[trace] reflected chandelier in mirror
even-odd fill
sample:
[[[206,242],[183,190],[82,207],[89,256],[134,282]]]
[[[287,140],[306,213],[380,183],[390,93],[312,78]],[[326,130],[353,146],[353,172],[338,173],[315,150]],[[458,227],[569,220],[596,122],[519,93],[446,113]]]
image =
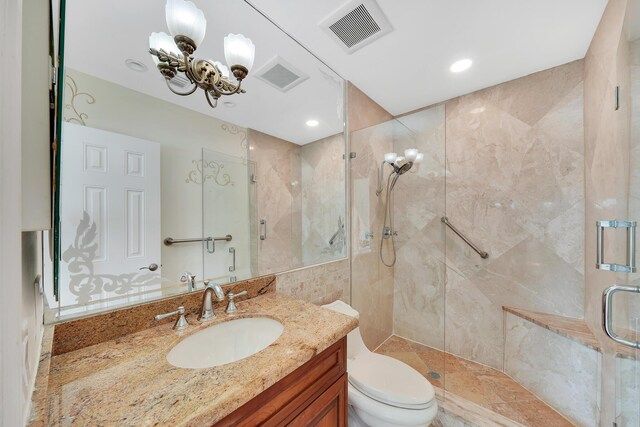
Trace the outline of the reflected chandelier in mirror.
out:
[[[227,96],[245,92],[241,87],[242,81],[248,74],[253,64],[255,53],[255,47],[251,40],[240,34],[228,34],[224,39],[225,58],[229,68],[220,62],[194,58],[192,55],[204,38],[206,30],[206,20],[203,12],[191,2],[182,0],[167,0],[166,7],[166,20],[171,36],[163,32],[159,33],[153,32],[149,38],[149,51],[158,69],[165,79],[167,86],[173,93],[183,96],[191,95],[199,88],[203,90],[208,103],[214,109],[217,105],[217,100],[223,95]],[[172,88],[171,82],[176,76],[178,72],[182,72],[193,86],[185,92],[179,92]],[[230,81],[229,67],[238,83],[234,84]]]

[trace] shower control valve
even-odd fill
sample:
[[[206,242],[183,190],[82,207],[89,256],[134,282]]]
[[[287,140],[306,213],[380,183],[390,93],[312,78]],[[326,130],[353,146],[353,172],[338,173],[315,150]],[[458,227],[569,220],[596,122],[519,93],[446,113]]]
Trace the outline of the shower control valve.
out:
[[[389,227],[384,227],[383,234],[383,238],[386,239],[387,239],[392,236],[397,236],[398,234],[398,232],[394,230],[393,230]]]

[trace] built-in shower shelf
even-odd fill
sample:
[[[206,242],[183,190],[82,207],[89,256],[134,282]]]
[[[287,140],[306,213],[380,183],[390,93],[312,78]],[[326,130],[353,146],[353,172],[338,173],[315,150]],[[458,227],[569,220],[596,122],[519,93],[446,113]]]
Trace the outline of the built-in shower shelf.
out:
[[[599,341],[583,319],[574,318],[545,313],[535,312],[518,308],[503,306],[503,310],[562,336],[584,345],[597,351],[602,353],[602,347]],[[617,345],[617,355],[626,358],[635,358],[636,354],[634,350],[628,347],[621,345]]]

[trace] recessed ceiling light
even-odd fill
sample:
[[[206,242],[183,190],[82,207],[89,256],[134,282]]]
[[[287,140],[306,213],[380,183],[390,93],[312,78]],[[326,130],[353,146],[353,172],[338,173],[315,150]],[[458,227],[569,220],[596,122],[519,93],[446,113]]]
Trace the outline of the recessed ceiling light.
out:
[[[223,105],[228,108],[234,108],[236,107],[236,103],[231,101],[227,101],[223,102]]]
[[[143,72],[147,71],[147,66],[143,63],[137,60],[131,59],[126,59],[125,62],[126,66],[130,69],[137,72]]]
[[[470,68],[472,64],[472,60],[468,59],[463,59],[453,63],[450,68],[450,71],[456,73],[462,72]]]
[[[313,119],[306,121],[306,125],[310,127],[315,127],[319,125],[319,122],[317,120]]]

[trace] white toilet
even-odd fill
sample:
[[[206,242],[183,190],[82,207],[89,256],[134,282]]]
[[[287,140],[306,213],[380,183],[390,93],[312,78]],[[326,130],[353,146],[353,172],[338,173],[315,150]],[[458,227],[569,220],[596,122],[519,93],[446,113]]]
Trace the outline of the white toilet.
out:
[[[433,387],[419,372],[402,362],[390,357],[371,352],[365,345],[360,334],[360,329],[356,328],[347,335],[347,354],[349,417],[349,427],[403,427],[407,426],[428,427],[436,416],[438,409]],[[335,301],[322,307],[347,315],[358,318],[360,313],[342,301]]]

